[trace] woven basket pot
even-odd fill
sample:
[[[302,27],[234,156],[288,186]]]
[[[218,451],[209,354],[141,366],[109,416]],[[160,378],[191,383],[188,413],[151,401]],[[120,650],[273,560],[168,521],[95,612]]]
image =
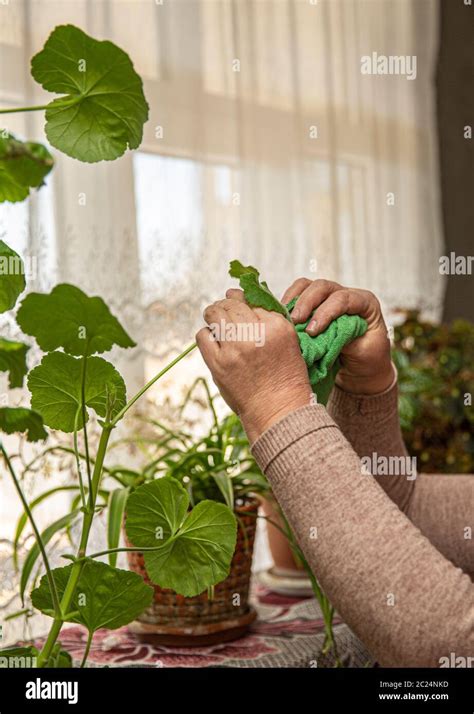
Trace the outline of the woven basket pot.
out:
[[[193,597],[185,597],[170,589],[165,589],[151,582],[145,568],[143,554],[139,552],[127,552],[130,569],[140,574],[148,584],[154,588],[154,601],[129,628],[143,640],[155,644],[189,646],[198,646],[231,640],[241,636],[256,617],[256,613],[248,602],[253,552],[259,503],[258,499],[250,498],[241,505],[236,505],[234,512],[238,519],[237,540],[229,575],[225,580],[215,586],[213,599],[209,600],[207,592]]]

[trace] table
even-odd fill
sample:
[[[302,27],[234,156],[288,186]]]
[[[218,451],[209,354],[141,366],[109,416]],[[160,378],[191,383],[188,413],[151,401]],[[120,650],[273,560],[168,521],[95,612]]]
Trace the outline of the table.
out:
[[[252,602],[258,613],[258,617],[245,636],[232,642],[202,647],[173,647],[145,644],[125,627],[114,631],[100,630],[95,634],[88,661],[88,667],[242,667],[246,668],[283,667],[334,667],[333,655],[321,656],[321,649],[324,638],[324,624],[317,601],[313,598],[297,598],[277,594],[258,584],[252,594]],[[334,631],[341,661],[345,667],[360,667],[373,666],[374,662],[362,644],[340,619],[335,619]],[[73,625],[64,628],[60,636],[63,646],[73,657],[74,665],[78,666],[82,658],[87,634],[83,627]],[[39,639],[36,644],[41,645],[43,640]]]

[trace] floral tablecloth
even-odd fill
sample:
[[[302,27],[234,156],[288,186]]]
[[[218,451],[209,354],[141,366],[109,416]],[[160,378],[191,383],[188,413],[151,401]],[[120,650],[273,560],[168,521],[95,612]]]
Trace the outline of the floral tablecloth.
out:
[[[95,634],[88,661],[88,667],[297,667],[330,667],[334,665],[332,655],[322,657],[321,649],[324,638],[324,627],[317,601],[312,598],[300,598],[278,595],[259,585],[253,594],[253,603],[259,615],[246,635],[232,642],[202,647],[174,647],[145,644],[125,627],[114,631],[100,630]],[[345,624],[336,619],[334,627],[339,656],[344,666],[355,667],[369,666],[373,664],[369,654]],[[60,638],[65,648],[73,657],[76,666],[80,663],[86,642],[86,630],[78,626],[69,626],[62,631]]]

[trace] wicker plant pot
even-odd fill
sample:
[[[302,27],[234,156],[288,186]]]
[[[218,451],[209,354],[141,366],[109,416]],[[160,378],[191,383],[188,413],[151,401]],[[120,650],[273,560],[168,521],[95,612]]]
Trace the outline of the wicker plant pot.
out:
[[[235,513],[238,519],[237,541],[229,575],[225,580],[215,586],[213,599],[210,601],[206,592],[194,597],[184,597],[169,589],[164,589],[150,581],[144,563],[143,553],[131,552],[127,554],[130,569],[140,574],[154,589],[154,600],[151,606],[131,625],[131,629],[144,640],[156,644],[190,646],[197,646],[219,642],[229,641],[242,635],[257,615],[248,602],[253,552],[256,528],[256,517],[259,506],[258,499],[250,499],[242,505],[236,506]]]

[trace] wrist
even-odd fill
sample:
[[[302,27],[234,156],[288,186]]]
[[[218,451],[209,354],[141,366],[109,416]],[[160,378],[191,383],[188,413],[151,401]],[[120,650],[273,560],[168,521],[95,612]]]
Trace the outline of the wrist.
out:
[[[373,374],[369,375],[360,375],[348,374],[341,370],[336,377],[336,385],[344,391],[352,394],[367,395],[374,395],[382,393],[392,386],[396,378],[396,371],[391,360],[387,365]]]
[[[263,396],[259,399],[254,401],[245,409],[238,413],[251,445],[265,431],[288,414],[300,408],[311,404],[313,393],[309,383],[300,385],[296,388],[282,392],[273,393],[270,398]]]

